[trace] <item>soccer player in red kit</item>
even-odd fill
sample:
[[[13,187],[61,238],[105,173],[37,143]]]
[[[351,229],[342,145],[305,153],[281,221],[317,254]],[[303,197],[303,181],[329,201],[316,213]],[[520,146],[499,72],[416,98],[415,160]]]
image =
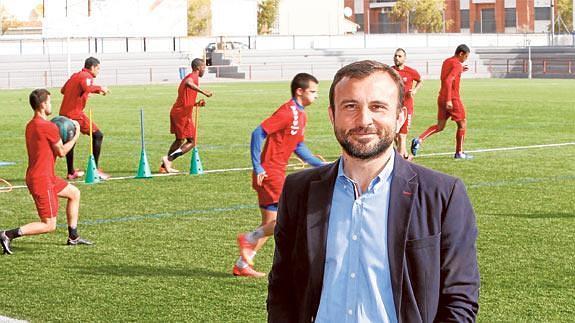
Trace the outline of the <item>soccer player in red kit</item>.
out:
[[[307,163],[313,166],[323,165],[323,161],[313,155],[304,142],[304,133],[307,120],[305,108],[313,103],[317,97],[318,87],[318,80],[313,76],[306,73],[300,73],[295,76],[291,83],[291,92],[292,98],[279,107],[270,117],[265,120],[253,131],[251,141],[251,156],[253,168],[252,179],[252,186],[257,193],[259,206],[261,214],[261,224],[254,231],[237,235],[237,240],[240,251],[240,255],[233,268],[234,276],[263,277],[264,273],[255,271],[252,267],[255,254],[273,233],[276,220],[278,203],[285,179],[285,174],[290,156],[294,152]],[[265,140],[265,144],[262,152],[262,145]]]
[[[185,77],[181,82],[178,89],[178,97],[170,112],[170,117],[171,133],[175,134],[175,139],[170,147],[167,155],[162,157],[162,163],[160,167],[160,173],[178,173],[177,169],[172,168],[172,162],[179,157],[191,150],[195,145],[196,128],[192,116],[193,108],[204,106],[205,103],[203,99],[196,102],[198,92],[207,97],[212,97],[212,92],[199,88],[199,78],[203,76],[206,68],[205,62],[201,58],[196,58],[191,62],[192,72]]]
[[[397,71],[403,81],[404,89],[404,105],[407,109],[407,118],[396,137],[396,146],[401,156],[405,159],[409,159],[410,157],[407,148],[407,136],[413,119],[414,111],[414,102],[413,98],[422,85],[423,84],[419,73],[414,69],[405,65],[406,53],[404,49],[398,47],[394,54],[394,65],[392,68]]]
[[[23,236],[42,234],[55,231],[58,212],[58,198],[66,198],[68,202],[66,210],[68,226],[68,245],[88,244],[92,243],[79,237],[77,230],[78,216],[80,201],[80,191],[74,186],[55,176],[54,169],[56,157],[63,157],[75,144],[80,134],[78,122],[74,121],[76,128],[76,133],[67,143],[63,144],[58,127],[53,123],[47,120],[47,116],[51,114],[52,110],[49,91],[45,89],[36,89],[29,95],[29,102],[34,111],[34,118],[27,124],[25,135],[28,154],[28,166],[26,174],[26,184],[35,202],[40,221],[27,224],[18,228],[0,232],[0,241],[4,254],[12,254],[10,243],[13,239]]]
[[[84,68],[71,76],[61,89],[61,93],[64,95],[59,114],[69,118],[78,122],[80,126],[80,132],[86,135],[90,135],[90,120],[84,111],[90,93],[106,95],[110,91],[104,86],[99,86],[94,84],[94,78],[96,78],[100,70],[100,61],[94,57],[90,57],[85,60]],[[92,136],[93,140],[92,144],[95,163],[98,165],[103,138],[103,134],[99,129],[96,124],[92,122]],[[77,178],[83,176],[83,172],[74,168],[74,147],[66,154],[67,170],[67,179],[72,180]],[[109,175],[98,169],[98,174],[102,180],[109,179]]]
[[[437,101],[438,107],[437,124],[430,127],[418,137],[413,139],[411,145],[411,153],[415,156],[426,138],[435,133],[442,131],[446,124],[448,118],[450,118],[457,124],[456,139],[456,147],[454,157],[456,159],[471,159],[473,157],[463,151],[463,146],[466,129],[466,112],[459,93],[461,74],[467,70],[467,67],[462,65],[468,58],[470,51],[469,47],[464,44],[462,44],[457,47],[454,55],[443,62],[441,72],[441,87]]]

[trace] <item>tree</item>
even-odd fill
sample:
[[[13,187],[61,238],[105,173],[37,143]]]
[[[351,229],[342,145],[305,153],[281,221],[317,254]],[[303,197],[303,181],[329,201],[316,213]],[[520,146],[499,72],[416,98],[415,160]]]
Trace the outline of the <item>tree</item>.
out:
[[[399,21],[406,21],[409,25],[414,27],[419,32],[442,32],[444,28],[444,24],[443,13],[445,9],[445,5],[444,0],[398,0],[392,9],[391,14],[392,19]],[[450,20],[445,22],[445,29],[453,22]]]
[[[271,27],[274,23],[276,19],[279,2],[279,0],[262,0],[258,5],[258,10],[257,14],[258,18],[258,34],[269,34]]]
[[[211,0],[188,0],[188,35],[193,36],[203,36],[209,34],[211,15]]]
[[[572,14],[573,10],[573,0],[555,0],[557,9],[557,15],[561,19],[562,23],[557,19],[555,27],[557,31],[562,31],[566,27],[568,28],[567,32],[573,31],[573,18]]]

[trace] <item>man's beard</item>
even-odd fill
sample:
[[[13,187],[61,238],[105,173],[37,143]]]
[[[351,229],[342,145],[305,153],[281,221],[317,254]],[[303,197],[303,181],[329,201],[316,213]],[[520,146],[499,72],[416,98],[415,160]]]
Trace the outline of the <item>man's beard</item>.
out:
[[[335,135],[338,141],[346,153],[352,157],[363,160],[368,160],[376,158],[380,156],[393,144],[394,140],[395,132],[388,128],[383,129],[384,135],[382,136],[381,130],[376,129],[373,127],[358,127],[347,131],[347,132],[341,129],[335,129]],[[356,141],[358,140],[352,141],[351,138],[355,134],[376,134],[379,139],[374,145],[372,142],[366,144]]]

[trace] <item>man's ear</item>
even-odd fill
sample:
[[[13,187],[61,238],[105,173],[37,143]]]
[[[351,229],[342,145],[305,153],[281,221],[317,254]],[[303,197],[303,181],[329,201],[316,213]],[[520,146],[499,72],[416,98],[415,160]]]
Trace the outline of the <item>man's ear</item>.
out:
[[[335,108],[331,106],[328,106],[328,113],[330,121],[333,127],[334,124],[334,110]]]
[[[397,116],[396,125],[396,134],[400,132],[399,131],[407,119],[407,108],[405,107],[401,107],[399,112]]]

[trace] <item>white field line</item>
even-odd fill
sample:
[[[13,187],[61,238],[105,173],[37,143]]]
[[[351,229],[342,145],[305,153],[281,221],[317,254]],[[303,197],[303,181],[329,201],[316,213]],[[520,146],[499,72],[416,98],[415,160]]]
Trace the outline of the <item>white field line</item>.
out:
[[[20,320],[14,319],[7,317],[4,316],[0,316],[0,323],[27,323],[27,321]]]
[[[524,146],[505,147],[484,149],[470,150],[465,152],[472,153],[494,152],[499,151],[507,151],[531,149],[559,147],[564,146],[575,145],[575,142],[566,142],[568,143],[548,144]],[[217,173],[239,171],[245,171],[252,170],[252,167],[246,167],[242,168],[233,168],[223,169],[207,170],[203,173]],[[443,152],[439,153],[419,154],[416,158],[448,155],[452,155],[454,152]],[[151,177],[159,177],[183,175],[188,175],[187,171],[178,173],[160,174],[152,174]],[[121,180],[134,179],[134,176],[124,176],[120,177],[112,177],[107,180]],[[28,188],[24,185],[17,186],[12,186],[12,189],[17,189]],[[0,192],[10,190],[6,187],[0,187]],[[288,167],[292,167],[301,166],[301,164],[289,164]],[[83,184],[83,181],[75,181],[74,184]]]

